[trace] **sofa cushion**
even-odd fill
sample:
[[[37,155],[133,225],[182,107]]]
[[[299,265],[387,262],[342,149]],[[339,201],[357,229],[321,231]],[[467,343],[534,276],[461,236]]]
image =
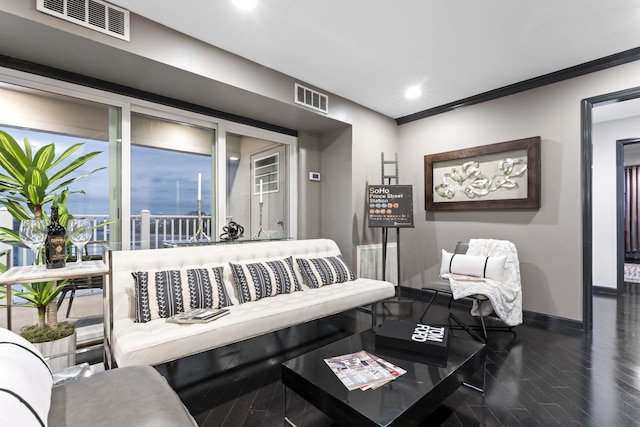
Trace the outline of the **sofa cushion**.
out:
[[[42,356],[33,345],[20,336],[4,328],[0,328],[0,409],[0,426],[47,426],[47,418],[50,406],[53,377],[49,367]]]
[[[251,301],[255,301],[263,298],[280,294],[286,294],[302,290],[293,269],[293,258],[289,257],[281,260],[273,260],[264,262],[252,263],[229,263],[234,281],[238,292],[238,298],[241,304]]]
[[[316,288],[327,285],[355,280],[356,276],[345,263],[340,255],[328,257],[318,258],[297,258],[297,262],[300,268],[302,276],[309,287]]]
[[[192,427],[197,425],[182,403],[178,396],[171,388],[167,382],[154,368],[147,366],[130,366],[96,373],[89,377],[55,386],[51,398],[51,409],[49,415],[49,426],[84,427],[88,426],[95,427],[129,426],[144,427]]]
[[[492,257],[461,254],[452,254],[442,249],[442,258],[440,272],[440,276],[449,273],[480,278],[487,278],[501,282],[503,279],[503,273],[505,268],[506,256],[500,256]]]
[[[154,319],[170,317],[178,313],[197,308],[217,308],[231,305],[231,301],[224,285],[222,274],[223,267],[191,269],[150,271],[140,271],[132,273],[135,285],[135,322],[145,323]]]

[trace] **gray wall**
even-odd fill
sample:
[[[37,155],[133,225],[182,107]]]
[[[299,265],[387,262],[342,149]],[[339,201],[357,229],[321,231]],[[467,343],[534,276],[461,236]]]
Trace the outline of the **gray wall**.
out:
[[[521,266],[524,309],[579,321],[583,318],[581,202],[581,127],[580,104],[582,99],[640,85],[640,63],[632,63],[607,70],[414,122],[400,127],[401,161],[409,165],[411,172],[410,180],[420,189],[424,174],[422,159],[423,155],[540,135],[542,139],[542,193],[541,208],[536,211],[510,211],[426,212],[421,209],[416,222],[416,230],[403,241],[403,275],[408,285],[418,287],[425,281],[437,276],[440,248],[453,248],[456,241],[477,237],[513,240],[518,249]],[[418,190],[417,204],[424,207],[424,194]]]
[[[302,239],[317,238],[321,236],[321,230],[320,223],[321,219],[322,189],[326,177],[323,170],[321,157],[322,149],[320,137],[315,134],[305,132],[300,134],[298,138],[299,156],[299,174],[298,178],[299,184],[299,193],[298,198],[299,206],[298,237]],[[308,178],[310,172],[321,172],[321,182],[311,181]]]
[[[398,128],[393,121],[383,116],[367,114],[367,110],[359,109],[352,111],[352,119],[354,123],[352,131],[352,163],[351,186],[351,201],[352,211],[349,242],[352,249],[352,256],[355,261],[357,246],[361,245],[378,244],[382,242],[382,236],[379,228],[368,228],[366,217],[367,210],[366,199],[367,184],[381,184],[381,153],[384,153],[386,160],[394,159],[394,153],[399,153],[398,138]],[[399,161],[400,178],[398,184],[420,184],[410,180],[408,172],[410,168],[409,161]]]
[[[346,262],[356,266],[352,261],[350,236],[352,212],[351,207],[352,189],[349,184],[353,172],[351,136],[351,129],[327,133],[322,138],[322,150],[321,155],[323,184],[321,189],[320,218],[320,236],[335,240],[341,248]]]

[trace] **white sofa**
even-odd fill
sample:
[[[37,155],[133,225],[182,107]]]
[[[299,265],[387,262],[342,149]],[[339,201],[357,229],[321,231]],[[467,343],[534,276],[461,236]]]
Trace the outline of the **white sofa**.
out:
[[[331,257],[341,255],[335,241],[324,239],[309,240],[261,241],[241,243],[229,243],[150,250],[128,251],[111,251],[108,256],[111,272],[107,292],[112,307],[106,307],[107,337],[106,348],[110,353],[111,365],[120,367],[132,365],[156,365],[313,320],[362,306],[366,306],[394,296],[395,288],[392,283],[362,278],[312,289],[303,282],[296,259]],[[205,324],[180,325],[157,319],[142,323],[135,322],[135,283],[132,273],[142,271],[179,270],[223,266],[224,285],[233,302],[228,315]],[[302,291],[266,297],[258,300],[240,304],[229,263],[250,263],[280,260],[290,256],[294,258],[293,264],[295,273],[302,286]]]

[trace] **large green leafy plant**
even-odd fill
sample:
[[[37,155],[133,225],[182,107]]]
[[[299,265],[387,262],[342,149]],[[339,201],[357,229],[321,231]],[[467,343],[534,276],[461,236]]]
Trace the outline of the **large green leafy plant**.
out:
[[[72,192],[68,190],[68,186],[104,168],[98,168],[86,173],[75,176],[71,175],[101,152],[93,152],[74,158],[73,156],[84,144],[80,143],[72,145],[56,157],[54,143],[40,147],[34,154],[33,148],[26,137],[21,147],[10,134],[0,130],[0,205],[6,207],[12,216],[19,221],[31,218],[47,218],[43,208],[46,203],[55,203],[59,207],[61,223],[65,224],[70,216],[66,208],[67,197],[73,193],[85,193],[81,190]],[[38,329],[50,329],[54,338],[58,327],[55,303],[64,283],[45,282],[25,285],[25,291],[17,294],[38,309]],[[0,227],[0,241],[13,245],[23,246],[17,231],[6,227]],[[47,313],[47,323],[45,326],[45,313]]]
[[[33,148],[26,137],[22,148],[12,136],[5,132],[0,130],[0,166],[5,170],[0,175],[0,191],[2,195],[0,205],[5,206],[15,219],[20,221],[31,218],[31,214],[37,218],[46,217],[42,207],[47,203],[52,202],[57,192],[62,193],[70,185],[104,168],[99,168],[75,177],[69,176],[96,156],[101,152],[92,152],[73,159],[71,156],[82,147],[83,143],[74,144],[68,148],[56,158],[54,144],[45,145],[33,153]],[[4,241],[19,244],[20,240],[16,231],[5,228],[0,228],[0,238]],[[80,189],[77,193],[85,193]]]

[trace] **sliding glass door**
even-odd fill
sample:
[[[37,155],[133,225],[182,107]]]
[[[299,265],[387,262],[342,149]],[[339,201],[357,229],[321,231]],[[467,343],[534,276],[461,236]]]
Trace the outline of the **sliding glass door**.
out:
[[[59,157],[65,150],[76,144],[82,144],[80,148],[49,173],[50,177],[73,160],[92,152],[101,153],[68,176],[72,177],[81,176],[97,169],[102,169],[54,192],[58,195],[67,190],[66,208],[71,215],[89,219],[95,227],[92,240],[110,240],[113,230],[108,226],[99,226],[108,221],[117,222],[118,218],[111,215],[113,206],[117,206],[118,200],[117,192],[110,192],[110,171],[112,170],[111,145],[118,145],[120,130],[120,121],[112,122],[111,117],[120,115],[117,107],[5,83],[0,86],[0,129],[11,135],[24,150],[24,138],[28,140],[32,148],[32,156],[42,147],[49,144],[55,144],[55,158]],[[30,264],[31,253],[15,246],[13,262],[19,265]],[[0,215],[1,225],[16,230],[18,225],[8,212],[4,211]],[[51,184],[49,191],[66,180],[62,179]],[[47,203],[43,209],[46,214],[50,213],[51,203]],[[113,202],[109,194],[114,194]]]
[[[11,70],[0,69],[0,127],[8,131],[20,142],[26,136],[36,148],[54,141],[58,154],[72,143],[83,142],[83,149],[74,156],[93,151],[102,152],[77,174],[98,168],[105,168],[70,187],[69,209],[73,215],[90,217],[96,224],[108,222],[94,237],[100,240],[108,240],[110,248],[116,250],[163,247],[178,242],[199,239],[218,241],[231,220],[241,224],[245,230],[243,238],[295,238],[297,231],[297,143],[296,137],[115,94]],[[0,210],[0,226],[13,227],[11,215]],[[17,254],[26,257],[28,251],[18,250]],[[21,259],[18,264],[30,262]]]
[[[215,138],[215,129],[198,126],[137,113],[133,113],[131,123],[131,249],[160,248],[190,241],[211,239],[212,227],[215,221],[213,198],[212,163],[212,154]]]

